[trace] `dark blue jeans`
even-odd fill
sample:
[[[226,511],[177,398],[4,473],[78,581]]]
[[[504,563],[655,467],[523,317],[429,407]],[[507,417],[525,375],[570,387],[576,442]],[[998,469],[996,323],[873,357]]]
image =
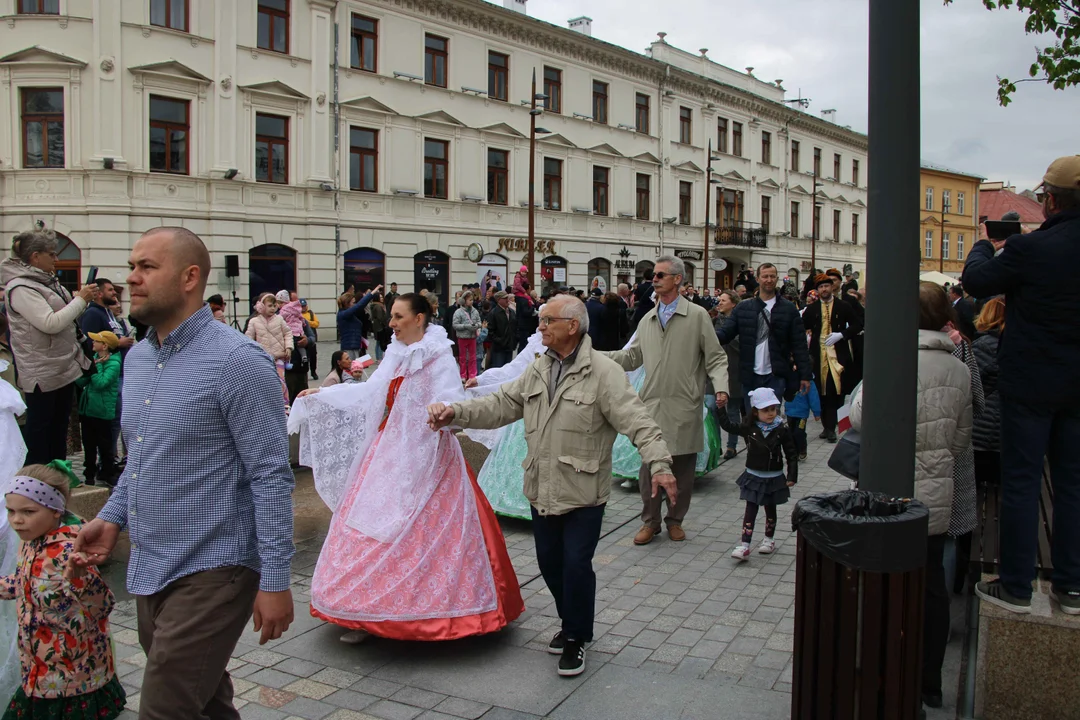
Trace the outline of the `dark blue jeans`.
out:
[[[773,389],[776,394],[778,399],[782,402],[786,387],[786,383],[783,379],[771,374],[769,375],[758,375],[754,374],[752,382],[748,385],[744,384],[744,406],[746,415],[751,412],[750,397],[750,392],[756,389],[767,387]]]
[[[513,350],[500,350],[492,348],[489,357],[489,369],[501,367],[510,363],[513,355]]]
[[[1031,598],[1038,539],[1039,506],[1044,458],[1048,459],[1053,491],[1054,515],[1052,546],[1053,585],[1060,590],[1080,590],[1080,452],[1080,410],[1074,404],[1057,406],[1033,405],[1002,395],[1001,400],[1001,452],[1002,496],[1000,526],[1000,575],[1003,586],[1012,595],[1022,599]]]
[[[605,505],[575,509],[565,514],[542,516],[532,507],[533,528],[538,565],[545,581],[554,598],[565,638],[585,642],[592,642],[595,609],[596,577],[591,563],[599,540]]]

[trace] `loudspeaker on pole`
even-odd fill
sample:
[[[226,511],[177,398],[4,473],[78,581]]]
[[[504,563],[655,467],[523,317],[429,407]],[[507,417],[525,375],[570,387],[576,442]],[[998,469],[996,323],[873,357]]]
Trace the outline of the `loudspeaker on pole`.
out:
[[[239,266],[239,256],[234,254],[225,256],[226,266],[226,277],[238,277],[240,273]]]

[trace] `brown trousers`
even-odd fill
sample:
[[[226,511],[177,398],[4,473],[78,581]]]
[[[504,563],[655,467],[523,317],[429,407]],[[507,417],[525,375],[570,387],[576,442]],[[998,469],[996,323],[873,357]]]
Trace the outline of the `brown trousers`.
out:
[[[140,698],[140,720],[239,720],[240,716],[233,704],[233,686],[226,667],[246,624],[251,617],[260,579],[258,573],[245,567],[226,567],[196,573],[173,582],[155,595],[137,597],[139,642],[148,656]]]
[[[664,518],[664,522],[667,526],[674,525],[681,525],[690,505],[696,472],[697,453],[673,456],[672,472],[677,482],[677,494],[676,501],[673,506],[663,492],[659,492],[655,498],[651,498],[652,486],[652,474],[648,465],[643,464],[639,472],[639,485],[643,504],[642,519],[643,524],[657,530],[661,529],[661,519],[662,503],[666,501],[668,505],[668,513]]]

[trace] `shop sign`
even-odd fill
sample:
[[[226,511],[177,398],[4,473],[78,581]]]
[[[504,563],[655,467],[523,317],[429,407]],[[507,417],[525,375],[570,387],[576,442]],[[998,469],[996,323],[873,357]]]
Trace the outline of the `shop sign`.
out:
[[[703,257],[703,250],[677,249],[675,255],[680,259],[694,261],[701,261]]]
[[[619,252],[619,259],[614,261],[614,268],[617,270],[635,270],[635,262],[630,259],[630,251],[624,246]]]
[[[498,251],[515,252],[528,252],[528,242],[527,238],[512,238],[506,237],[499,239],[498,247]],[[554,254],[555,250],[555,240],[535,240],[535,252],[542,254]]]

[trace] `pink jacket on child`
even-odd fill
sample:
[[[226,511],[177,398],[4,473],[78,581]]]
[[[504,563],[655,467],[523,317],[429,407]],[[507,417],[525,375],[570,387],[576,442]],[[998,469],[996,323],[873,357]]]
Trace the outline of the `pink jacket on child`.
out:
[[[279,314],[291,331],[294,336],[304,336],[303,321],[302,308],[299,299],[282,305],[279,311]]]

